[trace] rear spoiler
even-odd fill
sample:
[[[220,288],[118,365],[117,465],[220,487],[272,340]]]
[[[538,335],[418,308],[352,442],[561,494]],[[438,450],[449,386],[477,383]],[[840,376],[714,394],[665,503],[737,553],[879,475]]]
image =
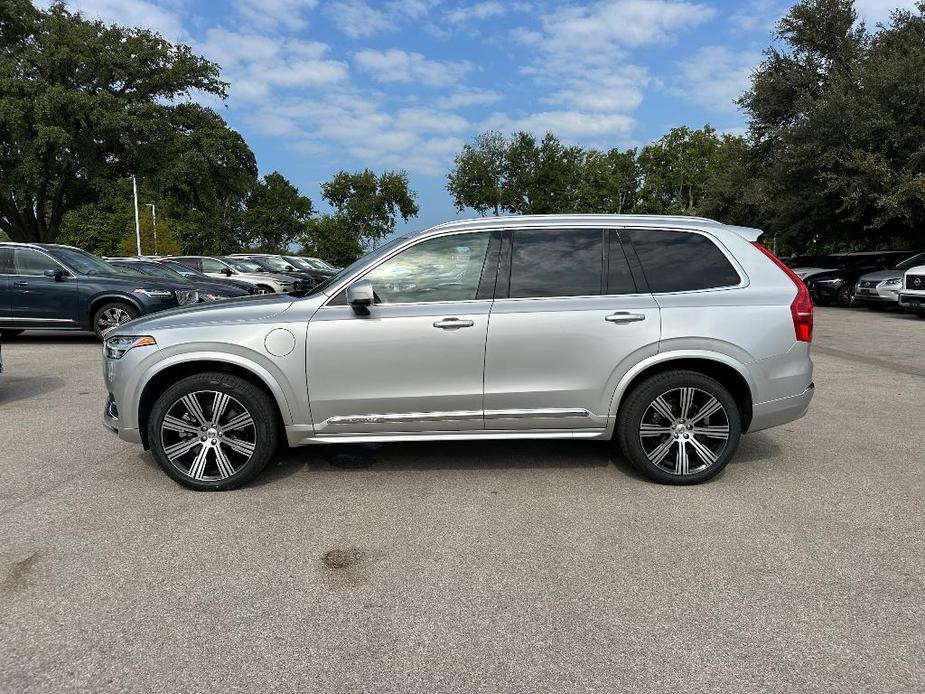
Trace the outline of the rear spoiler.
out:
[[[757,241],[760,236],[764,233],[762,230],[753,228],[727,225],[723,225],[725,230],[735,233],[748,242],[753,243]]]

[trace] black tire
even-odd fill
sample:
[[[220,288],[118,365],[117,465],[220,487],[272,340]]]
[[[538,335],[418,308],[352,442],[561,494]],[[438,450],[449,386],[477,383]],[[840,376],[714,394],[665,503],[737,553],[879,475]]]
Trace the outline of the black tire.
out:
[[[21,334],[25,330],[17,329],[0,329],[0,337],[5,338],[12,338],[17,336]]]
[[[269,395],[256,385],[236,375],[214,372],[184,378],[166,390],[157,400],[148,422],[148,441],[154,457],[165,472],[181,485],[199,491],[219,491],[237,488],[256,478],[275,454],[280,438],[277,408]],[[197,400],[203,419],[197,423],[195,415],[177,418],[177,412],[187,409],[183,399],[188,396]],[[228,399],[218,418],[227,417],[224,425],[214,422],[216,404],[209,394],[221,393]],[[237,427],[233,437],[222,430],[221,426],[231,426],[233,420],[239,420],[250,414],[251,424]],[[177,431],[163,426],[168,413],[172,413],[167,426],[190,426],[201,431]],[[248,458],[236,448],[243,444],[253,448]],[[231,472],[222,469],[219,458],[222,454]],[[193,472],[201,454],[203,458],[198,476]],[[188,444],[193,447],[177,456],[178,443],[181,450]],[[174,449],[169,456],[165,446]],[[203,421],[209,428],[202,432]]]
[[[849,285],[847,283],[839,289],[836,300],[837,305],[841,307],[851,307],[854,301],[854,296]]]
[[[98,339],[102,341],[104,332],[114,326],[133,320],[139,316],[139,312],[137,308],[128,302],[120,301],[113,301],[102,304],[94,312],[92,320],[92,328]]]
[[[741,436],[741,415],[736,402],[726,387],[714,379],[698,372],[678,370],[660,373],[642,381],[625,397],[617,416],[616,430],[618,443],[625,457],[645,475],[658,482],[676,485],[696,484],[712,478],[723,469],[737,450]],[[681,419],[681,389],[690,389],[692,393],[687,419]],[[713,407],[711,397],[723,408],[701,420],[697,417],[708,406]],[[658,397],[668,405],[673,421],[661,415],[656,407]],[[701,454],[696,446],[706,447],[709,452]],[[665,459],[653,461],[663,450]],[[644,425],[649,433],[643,434]],[[722,438],[724,426],[726,438]],[[679,399],[674,401],[676,391]]]

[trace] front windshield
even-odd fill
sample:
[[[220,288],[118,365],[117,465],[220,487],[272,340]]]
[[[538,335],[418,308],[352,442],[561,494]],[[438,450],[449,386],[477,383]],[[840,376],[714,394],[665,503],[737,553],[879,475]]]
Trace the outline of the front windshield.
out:
[[[260,264],[272,270],[283,272],[289,271],[293,268],[291,265],[280,257],[266,256],[259,258]]]
[[[153,263],[132,263],[133,266],[137,265],[140,272],[150,276],[176,281],[178,279],[183,279],[182,275],[169,268]]]
[[[315,270],[319,269],[305,259],[291,256],[281,256],[284,260],[297,269],[310,270]]]
[[[895,265],[894,269],[901,270],[906,270],[910,268],[925,264],[925,253],[920,253]]]
[[[63,248],[53,248],[48,250],[51,255],[61,261],[77,274],[86,275],[97,275],[118,274],[117,269],[96,256],[77,249]]]
[[[323,291],[329,286],[338,282],[343,278],[391,251],[396,246],[407,240],[407,237],[396,237],[381,246],[372,250],[330,278],[314,286],[307,295],[313,295]]]
[[[253,262],[247,261],[237,258],[224,257],[222,260],[236,270],[245,273],[256,273],[265,271],[259,265]]]

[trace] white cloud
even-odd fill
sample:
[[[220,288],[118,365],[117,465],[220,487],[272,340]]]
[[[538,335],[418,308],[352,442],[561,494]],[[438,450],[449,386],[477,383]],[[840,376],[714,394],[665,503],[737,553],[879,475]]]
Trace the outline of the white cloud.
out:
[[[330,48],[324,43],[294,39],[280,39],[260,34],[236,32],[216,28],[208,30],[205,40],[199,47],[205,56],[216,62],[222,67],[223,75],[231,84],[230,93],[232,98],[243,101],[256,101],[269,97],[273,87],[290,88],[321,87],[341,83],[347,80],[349,72],[347,64],[327,57]]]
[[[234,8],[248,26],[263,29],[274,29],[278,26],[283,26],[289,29],[303,29],[308,23],[302,13],[314,9],[317,4],[317,0],[233,0]]]
[[[507,12],[506,6],[500,2],[489,0],[470,5],[460,6],[448,11],[444,16],[447,21],[453,24],[459,24],[474,21],[479,21],[503,15]]]
[[[439,4],[441,0],[392,0],[387,3],[387,7],[390,12],[405,16],[411,19],[419,19],[429,14],[430,10]]]
[[[586,141],[590,139],[619,137],[628,136],[634,125],[634,120],[630,115],[615,113],[588,113],[569,110],[539,112],[520,117],[511,117],[502,113],[491,114],[480,126],[480,130],[491,129],[510,132],[523,130],[541,136],[551,131],[562,139],[576,141]]]
[[[761,60],[761,54],[756,51],[735,51],[723,46],[709,46],[701,49],[680,65],[677,91],[693,102],[721,113],[735,112],[739,109],[734,102],[748,88],[752,72]]]
[[[447,110],[492,104],[502,100],[503,96],[499,93],[494,91],[481,89],[461,89],[447,96],[437,98],[434,103],[438,108]]]
[[[362,0],[342,0],[326,5],[326,11],[331,19],[343,33],[352,38],[365,38],[394,28],[394,24],[385,13],[372,7]]]
[[[468,62],[450,62],[429,60],[423,54],[394,49],[382,50],[366,49],[355,53],[355,60],[360,69],[368,73],[377,81],[385,83],[421,83],[431,86],[444,86],[457,83],[472,67]]]
[[[788,6],[780,1],[772,2],[768,0],[750,0],[744,4],[729,17],[729,21],[733,28],[745,32],[772,32],[778,20],[786,13]]]
[[[155,31],[172,41],[178,41],[186,36],[180,16],[176,13],[147,0],[70,0],[67,4],[71,11],[78,11],[84,16],[90,19],[99,19],[109,24],[116,24],[122,26],[147,28]],[[45,9],[53,3],[47,0],[35,4]]]
[[[888,23],[891,12],[895,9],[899,9],[916,10],[917,0],[855,0],[855,6],[859,19],[867,23],[869,29],[874,29],[876,23],[880,22],[884,23]]]

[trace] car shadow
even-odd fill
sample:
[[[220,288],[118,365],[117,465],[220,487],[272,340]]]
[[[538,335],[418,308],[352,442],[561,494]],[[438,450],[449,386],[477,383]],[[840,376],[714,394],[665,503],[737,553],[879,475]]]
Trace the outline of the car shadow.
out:
[[[4,405],[53,392],[63,387],[65,382],[63,378],[55,376],[40,376],[26,377],[10,375],[0,375],[0,405]]]
[[[730,461],[730,465],[753,463],[763,461],[782,455],[782,449],[775,438],[765,431],[761,431],[743,436],[738,450]]]

